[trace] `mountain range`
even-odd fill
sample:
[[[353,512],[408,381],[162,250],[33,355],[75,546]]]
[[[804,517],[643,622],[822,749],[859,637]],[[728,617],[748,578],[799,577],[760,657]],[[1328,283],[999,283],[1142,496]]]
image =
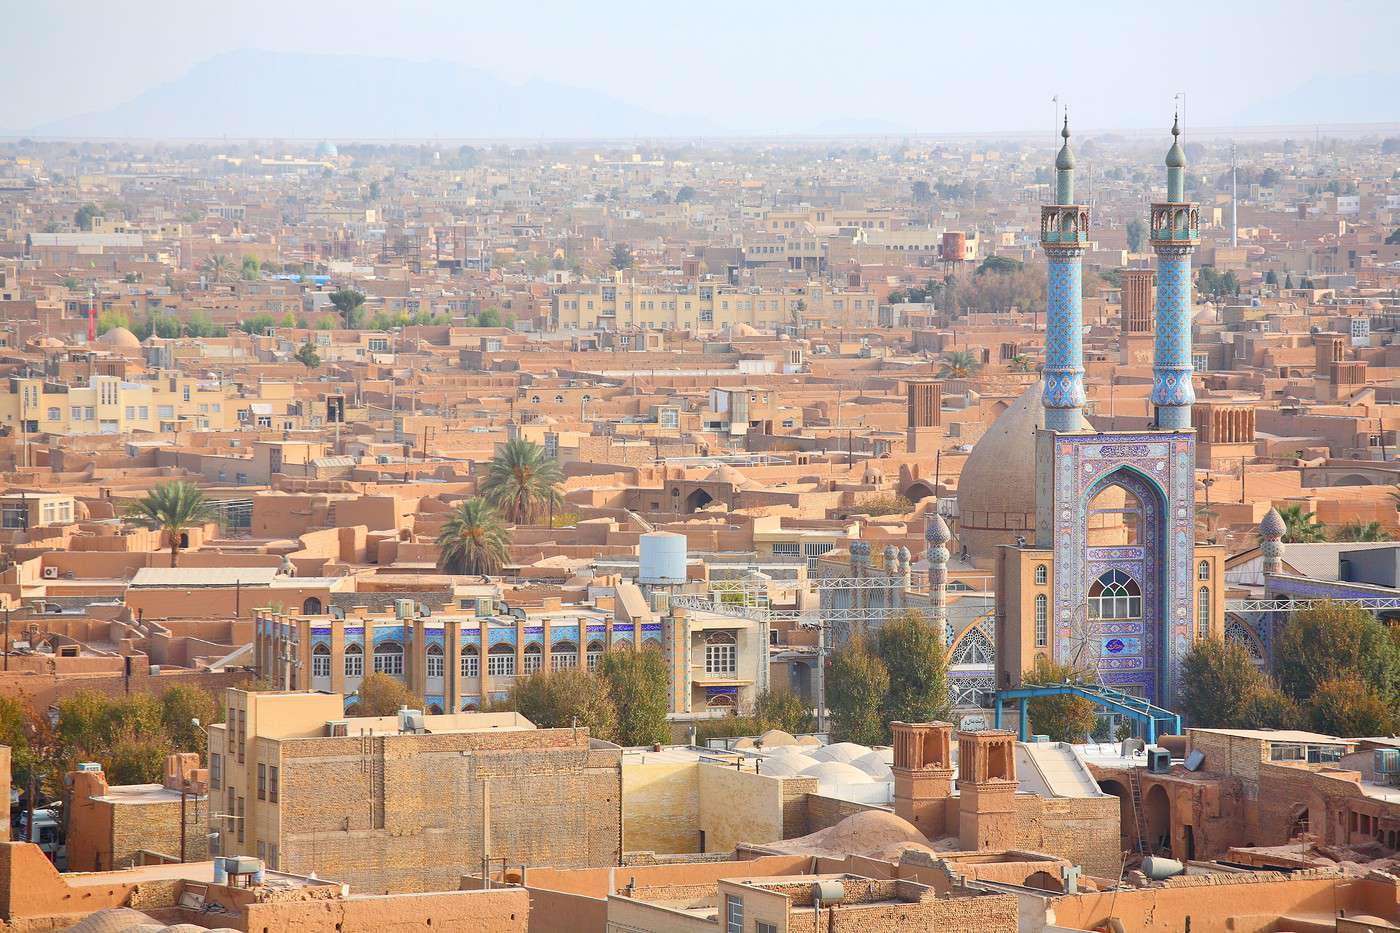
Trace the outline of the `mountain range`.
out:
[[[233,138],[260,137],[385,139],[396,138],[603,138],[637,136],[691,136],[714,131],[702,119],[657,115],[597,91],[540,81],[513,84],[481,70],[450,62],[417,62],[379,57],[244,50],[220,54],[195,66],[175,80],[156,86],[109,110],[60,119],[32,128],[33,135],[69,137]]]

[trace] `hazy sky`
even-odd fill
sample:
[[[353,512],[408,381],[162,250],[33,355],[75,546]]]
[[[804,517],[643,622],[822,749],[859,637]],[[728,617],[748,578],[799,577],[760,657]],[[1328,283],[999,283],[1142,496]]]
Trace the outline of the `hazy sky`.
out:
[[[179,0],[7,0],[0,49],[13,83],[0,101],[0,128],[18,131],[52,120],[112,107],[218,53],[248,48],[290,52],[331,52],[465,63],[518,82],[538,79],[597,89],[657,113],[703,115],[715,126],[749,134],[818,126],[829,121],[889,121],[914,130],[943,132],[1036,129],[1052,122],[1052,94],[1069,101],[1076,124],[1085,128],[1134,128],[1169,123],[1174,93],[1187,93],[1187,120],[1199,127],[1231,124],[1262,108],[1284,106],[1297,89],[1325,95],[1328,81],[1373,75],[1394,80],[1400,4],[1394,0],[1219,0],[1140,3],[1000,0],[996,2],[785,2],[781,0],[608,2],[432,0],[241,0],[231,3]]]

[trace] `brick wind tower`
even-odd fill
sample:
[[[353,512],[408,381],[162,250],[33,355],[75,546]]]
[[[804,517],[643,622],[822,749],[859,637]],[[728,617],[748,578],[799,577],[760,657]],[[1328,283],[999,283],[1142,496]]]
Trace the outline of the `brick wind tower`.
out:
[[[1192,272],[1191,255],[1199,244],[1199,204],[1185,200],[1185,154],[1179,142],[1180,128],[1176,118],[1171,131],[1174,139],[1166,158],[1167,176],[1167,201],[1151,204],[1149,233],[1152,246],[1157,256],[1156,324],[1151,401],[1154,407],[1156,428],[1169,430],[1180,430],[1192,427],[1191,407],[1195,400],[1192,384]]]
[[[1067,115],[1060,135],[1064,141],[1056,159],[1056,202],[1041,207],[1041,243],[1048,259],[1047,280],[1046,348],[1042,402],[1045,409],[1045,429],[1057,432],[1075,432],[1083,429],[1082,411],[1086,401],[1082,341],[1082,258],[1088,245],[1089,211],[1087,206],[1074,203],[1074,157],[1069,145],[1070,134]]]

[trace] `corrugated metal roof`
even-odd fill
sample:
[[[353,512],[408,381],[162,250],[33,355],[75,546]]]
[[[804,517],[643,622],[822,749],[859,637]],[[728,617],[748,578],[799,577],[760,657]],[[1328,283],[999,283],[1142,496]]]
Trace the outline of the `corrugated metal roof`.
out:
[[[129,584],[132,588],[157,587],[190,588],[198,587],[269,586],[280,571],[274,567],[179,567],[175,568],[140,568]]]

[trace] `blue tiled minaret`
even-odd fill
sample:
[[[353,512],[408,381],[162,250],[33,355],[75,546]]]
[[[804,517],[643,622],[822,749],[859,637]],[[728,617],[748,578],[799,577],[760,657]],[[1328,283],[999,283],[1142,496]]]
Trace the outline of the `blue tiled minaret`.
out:
[[[1151,401],[1155,409],[1155,425],[1162,429],[1186,429],[1192,426],[1191,407],[1195,400],[1192,384],[1192,281],[1191,256],[1199,242],[1199,204],[1186,201],[1184,188],[1185,154],[1179,142],[1179,122],[1175,121],[1171,131],[1174,139],[1166,158],[1167,174],[1167,200],[1150,206],[1150,239],[1157,256],[1156,327]]]
[[[1086,400],[1083,381],[1082,318],[1082,258],[1088,243],[1089,208],[1074,203],[1074,157],[1068,142],[1070,135],[1067,118],[1061,133],[1064,142],[1056,158],[1056,198],[1054,204],[1041,206],[1041,242],[1048,259],[1046,331],[1043,402],[1046,429],[1058,432],[1079,431],[1083,426],[1082,410]]]

